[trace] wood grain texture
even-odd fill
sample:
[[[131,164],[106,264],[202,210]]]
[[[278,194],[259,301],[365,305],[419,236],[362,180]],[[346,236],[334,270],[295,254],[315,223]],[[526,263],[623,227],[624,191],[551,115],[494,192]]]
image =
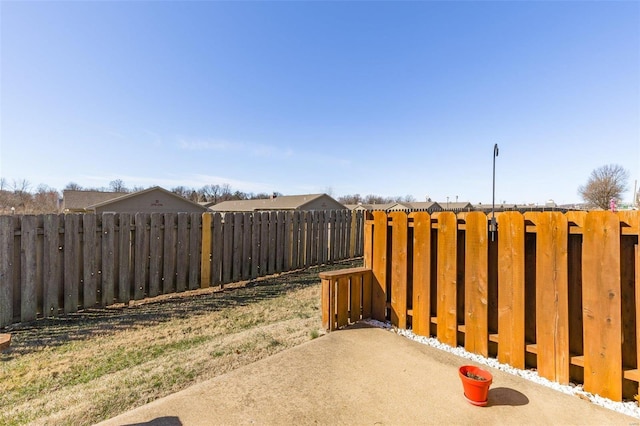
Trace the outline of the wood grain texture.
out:
[[[540,375],[550,380],[565,384],[569,384],[569,368],[570,364],[569,341],[568,260],[568,222],[566,216],[558,212],[543,212],[536,217],[537,242],[536,247],[536,342],[538,350],[537,367]]]
[[[610,212],[596,211],[586,214],[583,248],[583,299],[584,343],[584,390],[617,401],[622,400],[622,341],[620,274],[620,226],[618,216]]]
[[[430,215],[426,212],[417,212],[412,214],[414,226],[413,243],[413,296],[412,304],[413,308],[412,327],[415,334],[423,336],[429,336],[430,316],[431,318],[430,305],[431,265],[431,220]]]
[[[488,301],[489,297],[488,292],[488,218],[483,212],[471,212],[465,215],[466,227],[465,250],[465,350],[488,357]]]
[[[372,264],[373,278],[372,287],[372,317],[377,320],[382,321],[386,321],[387,283],[387,216],[385,212],[377,211],[373,213],[373,231]]]
[[[408,218],[406,212],[398,211],[389,214],[392,224],[392,256],[391,275],[390,279],[391,285],[391,310],[390,315],[392,325],[402,329],[407,329],[407,283],[408,275],[407,271],[408,265],[407,251],[408,239]]]
[[[504,212],[498,216],[498,332],[499,336],[498,351],[498,360],[521,369],[525,368],[525,229],[523,216],[517,212]]]
[[[437,337],[441,342],[454,347],[457,346],[457,228],[457,220],[456,215],[452,212],[442,212],[437,215],[438,230],[437,257]]]

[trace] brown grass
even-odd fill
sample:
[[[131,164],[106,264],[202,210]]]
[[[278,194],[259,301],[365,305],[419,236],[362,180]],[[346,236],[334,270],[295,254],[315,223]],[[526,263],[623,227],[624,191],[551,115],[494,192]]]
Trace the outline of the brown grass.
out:
[[[360,265],[360,260],[348,263],[281,275],[250,283],[243,283],[225,291],[202,290],[178,297],[166,298],[132,306],[87,311],[57,319],[48,319],[14,327],[11,331],[13,339],[11,348],[0,356],[0,425],[32,424],[79,425],[95,423],[174,392],[307,341],[321,334],[319,271]]]

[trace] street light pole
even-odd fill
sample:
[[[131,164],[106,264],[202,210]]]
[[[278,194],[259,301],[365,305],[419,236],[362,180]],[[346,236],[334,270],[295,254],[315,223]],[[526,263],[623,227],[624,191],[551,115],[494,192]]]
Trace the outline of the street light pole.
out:
[[[496,158],[499,153],[498,144],[494,144],[493,157],[493,178],[492,201],[492,214],[490,230],[491,230],[491,240],[494,241],[495,239],[495,233],[497,229],[497,226],[495,218],[495,168]]]

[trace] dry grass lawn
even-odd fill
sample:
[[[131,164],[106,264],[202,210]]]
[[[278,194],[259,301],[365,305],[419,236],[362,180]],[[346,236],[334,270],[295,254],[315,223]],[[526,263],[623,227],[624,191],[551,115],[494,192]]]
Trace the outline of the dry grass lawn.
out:
[[[362,265],[360,260],[351,262],[271,277],[250,283],[242,283],[223,290],[203,290],[129,306],[87,311],[61,318],[41,320],[13,327],[11,348],[0,355],[0,425],[46,424],[57,425],[87,425],[112,417],[125,411],[312,339],[321,334],[319,271]]]

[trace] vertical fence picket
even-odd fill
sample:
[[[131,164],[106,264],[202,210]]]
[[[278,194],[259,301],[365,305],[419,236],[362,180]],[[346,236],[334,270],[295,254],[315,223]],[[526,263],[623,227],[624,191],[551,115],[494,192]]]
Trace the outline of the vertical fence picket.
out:
[[[583,275],[584,347],[584,390],[618,401],[622,399],[622,340],[620,277],[620,226],[618,217],[612,212],[588,212],[585,221],[585,229],[583,249]]]
[[[362,275],[351,277],[350,284],[350,322],[354,323],[360,320],[361,316],[362,292]]]
[[[164,231],[163,220],[163,214],[155,212],[150,214],[149,254],[149,294],[148,292],[149,297],[154,297],[161,294],[162,276],[162,268],[164,252],[164,246],[163,248],[164,239],[163,235]]]
[[[182,212],[177,214],[177,247],[176,270],[176,292],[183,292],[187,289],[189,276],[189,214]]]
[[[569,344],[568,257],[568,224],[566,216],[558,212],[549,212],[536,216],[536,232],[537,236],[536,249],[536,339],[538,357],[537,364],[538,373],[544,378],[564,384],[569,384],[569,367],[570,363]]]
[[[299,268],[300,262],[300,211],[293,211],[291,214],[291,231],[292,235],[291,246],[291,269],[295,269]]]
[[[372,270],[373,274],[372,289],[372,317],[377,320],[382,321],[386,321],[387,283],[387,216],[385,212],[376,210],[373,214]]]
[[[413,283],[412,306],[413,310],[412,323],[413,330],[417,335],[428,336],[431,316],[430,309],[430,304],[431,244],[431,218],[427,212],[416,212],[411,215],[414,224],[413,233]]]
[[[98,279],[98,259],[99,253],[97,250],[96,226],[97,218],[96,214],[85,214],[83,217],[83,237],[82,241],[83,263],[83,307],[88,308],[93,306],[97,303]]]
[[[222,266],[223,244],[224,239],[223,234],[223,218],[222,213],[216,212],[213,214],[212,223],[213,228],[212,235],[212,267],[211,271],[212,277],[212,284],[216,286],[222,283]]]
[[[14,218],[10,216],[0,216],[0,327],[8,325],[13,322],[14,309],[13,311],[14,294],[13,290],[14,272],[13,253],[14,255],[14,236],[15,232],[14,223]]]
[[[101,242],[101,275],[100,296],[98,301],[102,307],[114,304],[114,292],[116,280],[117,265],[116,261],[117,257],[117,249],[115,223],[115,213],[106,213],[102,215]]]
[[[335,310],[335,302],[334,298],[335,292],[333,288],[335,284],[333,279],[325,278],[321,279],[322,309],[321,315],[322,325],[325,330],[334,330]]]
[[[132,217],[130,213],[121,213],[119,216],[118,255],[118,299],[120,303],[129,303],[132,294],[133,276],[133,248],[132,225],[131,221]]]
[[[391,268],[391,275],[390,279],[391,289],[391,308],[390,317],[392,325],[396,326],[403,329],[407,328],[407,291],[408,269],[408,258],[407,254],[408,240],[408,221],[407,214],[401,211],[389,213],[392,223],[392,239],[391,243],[392,257],[394,261]]]
[[[259,276],[264,276],[268,274],[269,252],[269,212],[261,212],[260,215],[261,215],[260,238],[260,271]]]
[[[525,238],[524,217],[518,212],[504,212],[498,218],[499,233],[498,238],[498,253],[499,257],[498,280],[498,360],[521,369],[525,368]]]
[[[79,302],[80,280],[80,265],[81,255],[80,240],[81,216],[76,214],[70,214],[65,216],[64,261],[64,289],[65,293],[64,300],[64,313],[70,313],[77,312]]]
[[[258,212],[251,213],[251,265],[250,278],[254,279],[261,275],[261,220],[262,215]]]
[[[134,300],[140,300],[148,296],[149,258],[149,231],[147,227],[150,220],[150,215],[146,213],[135,213],[135,239],[134,272]]]
[[[318,257],[318,244],[319,246],[318,237],[318,230],[319,216],[319,212],[315,211],[310,212],[310,217],[309,230],[311,239],[310,240],[310,257],[308,260],[308,265],[310,266],[316,264]]]
[[[278,273],[282,272],[284,269],[284,263],[286,239],[287,236],[285,232],[285,211],[280,211],[276,213],[277,233],[276,232],[275,264],[275,272]]]
[[[242,255],[243,249],[242,245],[243,241],[243,225],[244,213],[235,213],[234,216],[233,239],[232,250],[232,282],[238,282],[241,276],[242,266]]]
[[[228,212],[224,214],[223,221],[223,233],[222,256],[222,283],[226,284],[232,282],[233,254],[233,240],[235,217],[236,213]]]
[[[202,223],[202,213],[191,213],[190,216],[189,241],[188,266],[189,270],[188,277],[188,289],[193,290],[200,287],[200,264],[201,256],[200,249],[201,251]]]
[[[276,253],[277,231],[277,212],[269,212],[268,217],[269,226],[268,233],[268,246],[267,253],[268,257],[267,274],[272,275],[276,270]]]
[[[165,294],[174,292],[176,288],[177,245],[177,213],[164,213],[164,233],[163,237],[164,255],[162,269],[162,293]]]
[[[247,280],[251,278],[252,250],[252,214],[246,211],[243,215],[243,223],[242,244],[243,248],[242,253],[242,260],[241,265],[242,269],[241,278],[243,280]]]
[[[487,216],[481,212],[471,212],[466,215],[465,258],[465,350],[488,357],[488,298],[488,241]]]
[[[292,222],[293,220],[293,211],[286,211],[284,217],[284,251],[283,255],[284,257],[283,270],[288,271],[292,269],[292,258],[293,236]]]
[[[60,239],[60,216],[55,214],[49,214],[44,216],[43,223],[43,244],[44,248],[43,259],[43,303],[42,310],[43,316],[47,317],[56,316],[59,310],[59,301],[61,293],[60,289],[62,282],[60,273],[62,272],[62,255]]]
[[[437,336],[440,341],[451,346],[457,346],[457,220],[456,215],[452,212],[442,212],[437,215],[438,227],[437,252]]]
[[[357,211],[353,210],[348,212],[348,231],[349,235],[347,245],[347,258],[353,258],[357,256],[357,230],[358,218]]]
[[[202,218],[202,238],[201,261],[201,288],[207,288],[211,286],[212,245],[212,213],[203,213]]]
[[[348,321],[349,317],[348,313],[349,307],[349,299],[348,301],[349,293],[349,277],[340,277],[337,281],[337,324],[338,328],[348,325]]]
[[[36,249],[37,241],[37,217],[33,215],[26,215],[21,218],[21,263],[21,306],[20,313],[21,321],[25,322],[34,320],[37,315],[37,289],[38,285],[36,272],[38,267],[37,262]]]
[[[337,210],[332,210],[328,212],[320,212],[319,219],[319,241],[320,239],[318,262],[319,264],[326,263],[332,263],[336,261],[337,238]]]
[[[313,217],[312,212],[308,211],[304,213],[304,222],[303,226],[304,236],[304,264],[300,266],[309,267],[312,263],[312,254],[313,232]]]

